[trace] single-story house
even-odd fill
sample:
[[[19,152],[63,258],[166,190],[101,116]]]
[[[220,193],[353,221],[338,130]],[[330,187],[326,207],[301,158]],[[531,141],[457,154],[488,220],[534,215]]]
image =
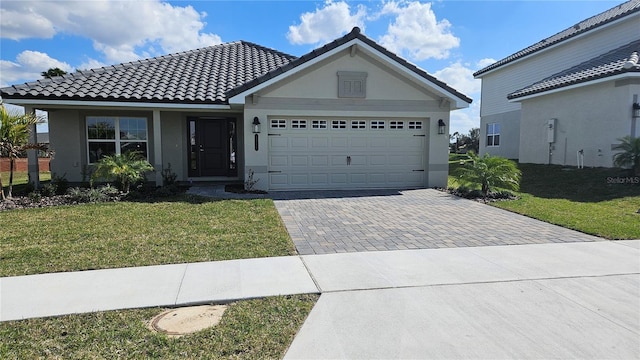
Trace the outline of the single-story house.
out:
[[[87,167],[97,162],[104,155],[134,150],[142,152],[156,168],[155,181],[162,183],[161,170],[171,167],[181,181],[253,180],[257,190],[398,188],[444,187],[448,181],[448,130],[451,111],[467,107],[472,100],[419,68],[385,49],[355,28],[350,33],[299,58],[248,42],[240,41],[86,71],[0,89],[4,102],[48,112],[50,145],[55,152],[50,171],[79,183]]]
[[[584,20],[502,59],[476,72],[474,76],[482,81],[481,106],[481,131],[480,152],[517,159],[523,163],[553,164],[570,166],[613,167],[614,147],[623,136],[640,136],[640,113],[633,108],[640,102],[640,65],[637,60],[640,49],[640,0],[630,0]]]

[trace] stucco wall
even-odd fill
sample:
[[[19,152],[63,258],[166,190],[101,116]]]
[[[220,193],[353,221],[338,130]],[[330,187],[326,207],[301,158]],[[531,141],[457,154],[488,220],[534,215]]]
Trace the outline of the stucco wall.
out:
[[[178,181],[185,181],[188,172],[186,160],[187,149],[186,119],[181,112],[170,112],[160,111],[161,125],[162,158],[163,168],[168,168],[170,163],[172,171],[178,175]]]
[[[309,116],[344,118],[348,117],[383,118],[405,118],[428,119],[427,146],[425,157],[425,187],[446,187],[448,170],[448,136],[437,134],[437,121],[442,118],[448,126],[450,122],[448,108],[440,108],[439,97],[419,88],[410,80],[403,79],[389,69],[365,55],[359,54],[352,58],[347,50],[337,55],[271,88],[263,89],[256,98],[247,97],[245,106],[244,127],[249,130],[244,132],[245,150],[245,181],[249,170],[254,171],[254,180],[259,180],[255,188],[267,190],[268,184],[268,128],[267,119],[271,116]],[[367,80],[366,99],[351,99],[337,98],[338,80],[337,71],[349,71],[368,72]],[[262,124],[262,130],[259,136],[259,151],[254,150],[254,135],[250,130],[253,117],[258,117]]]
[[[512,159],[518,159],[519,153],[520,131],[520,121],[521,111],[517,110],[504,113],[485,116],[481,117],[480,130],[480,145],[479,152],[481,156],[487,153],[493,156],[500,156]],[[487,124],[496,123],[500,124],[500,142],[499,146],[487,146]]]
[[[535,163],[544,164],[548,163],[573,166],[577,166],[577,150],[584,150],[584,167],[611,167],[613,154],[611,145],[618,143],[617,139],[630,134],[631,128],[631,109],[634,94],[640,93],[640,85],[618,83],[610,81],[605,83],[592,85],[522,101],[522,114],[520,152],[520,161],[524,163]],[[556,119],[555,137],[549,158],[548,125],[549,119]]]
[[[49,111],[48,116],[50,143],[50,149],[55,152],[50,163],[51,172],[59,176],[65,176],[70,182],[78,182],[82,181],[82,165],[86,163],[86,146],[84,128],[84,121],[80,122],[80,116],[78,110],[60,110]]]

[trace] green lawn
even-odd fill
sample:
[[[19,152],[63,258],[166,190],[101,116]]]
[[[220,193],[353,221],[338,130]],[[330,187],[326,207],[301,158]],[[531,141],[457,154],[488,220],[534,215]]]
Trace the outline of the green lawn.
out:
[[[296,253],[294,247],[272,201],[268,199],[242,200],[216,200],[187,195],[182,195],[168,200],[157,202],[129,202],[105,203],[5,211],[0,214],[0,276],[7,276],[54,272],[191,262],[292,255]]]
[[[317,295],[297,295],[276,297],[232,303],[217,326],[178,338],[172,338],[151,331],[146,327],[150,319],[164,310],[156,308],[89,313],[50,318],[3,322],[0,325],[0,359],[147,359],[269,359],[282,358],[292,340],[317,300]]]
[[[13,191],[14,195],[22,194],[28,181],[28,172],[14,172],[13,187]],[[4,172],[0,172],[0,176],[2,180],[3,188],[5,191],[5,195],[8,188],[10,172],[6,172],[2,171]],[[40,181],[45,183],[51,180],[51,172],[40,172]]]
[[[288,255],[296,253],[271,199],[243,200],[214,200],[185,194],[156,202],[120,202],[6,211],[0,212],[0,276],[8,276],[66,271]],[[151,358],[174,359],[250,359],[281,358],[317,299],[317,295],[297,295],[243,301],[232,304],[218,326],[179,338],[172,338],[147,330],[147,322],[165,309],[140,309],[91,313],[48,318],[0,322],[0,358],[15,359],[48,358],[83,359],[123,358],[142,359]],[[17,184],[26,183],[26,176],[18,177]]]
[[[494,202],[491,205],[526,215],[544,221],[609,239],[640,239],[640,216],[637,212],[640,208],[640,184],[618,183],[630,178],[627,171],[616,169],[589,168],[579,169],[552,165],[518,164],[523,173],[518,200]],[[459,161],[450,161],[450,172],[459,165]],[[450,175],[449,182],[450,187],[458,186],[454,178]]]

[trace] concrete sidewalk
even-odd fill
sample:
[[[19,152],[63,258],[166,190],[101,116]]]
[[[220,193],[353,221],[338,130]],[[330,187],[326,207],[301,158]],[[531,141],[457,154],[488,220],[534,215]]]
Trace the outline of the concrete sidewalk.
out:
[[[0,278],[0,321],[98,311],[159,306],[180,306],[192,304],[212,303],[271,296],[319,292],[299,257],[275,257],[266,258],[140,267],[21,276]]]
[[[156,266],[0,278],[0,321],[134,307],[169,306],[216,302],[276,295],[322,292],[322,295],[286,354],[286,358],[612,358],[640,358],[640,240],[477,247],[315,255]]]

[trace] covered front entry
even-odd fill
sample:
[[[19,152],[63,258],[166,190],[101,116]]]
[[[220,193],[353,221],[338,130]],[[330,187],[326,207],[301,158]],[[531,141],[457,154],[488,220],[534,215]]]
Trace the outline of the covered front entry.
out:
[[[269,125],[269,188],[273,190],[310,189],[361,189],[410,188],[423,187],[425,183],[425,172],[427,119],[375,119],[349,118],[334,119],[316,118],[271,118]]]
[[[198,177],[237,176],[237,126],[235,118],[220,118],[198,117],[198,118],[188,118],[189,150],[188,155],[189,173],[189,177]]]

